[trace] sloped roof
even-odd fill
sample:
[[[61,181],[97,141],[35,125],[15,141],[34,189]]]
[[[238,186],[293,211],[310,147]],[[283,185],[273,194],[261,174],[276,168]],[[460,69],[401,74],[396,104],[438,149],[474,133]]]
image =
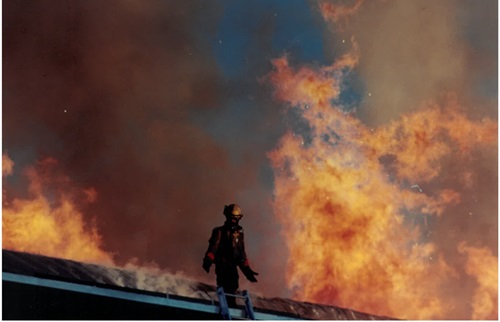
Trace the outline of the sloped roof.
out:
[[[126,269],[79,262],[7,250],[2,250],[2,257],[3,280],[11,279],[15,276],[37,279],[34,283],[39,285],[41,280],[62,283],[66,282],[77,283],[72,285],[98,286],[102,290],[118,290],[123,294],[145,294],[149,296],[181,298],[188,301],[203,303],[208,307],[213,306],[215,311],[218,307],[218,301],[215,286],[197,282],[184,277],[163,272],[158,270],[139,268]],[[275,315],[261,315],[267,319],[273,319],[279,316],[283,318],[333,320],[387,320],[388,318],[363,313],[348,309],[278,298],[267,298],[251,294],[251,300],[256,312],[270,312]],[[85,289],[79,291],[85,292]]]

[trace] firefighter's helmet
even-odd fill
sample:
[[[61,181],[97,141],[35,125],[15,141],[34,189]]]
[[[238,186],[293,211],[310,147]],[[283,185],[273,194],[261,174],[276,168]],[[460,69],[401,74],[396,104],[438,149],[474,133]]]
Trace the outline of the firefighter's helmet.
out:
[[[228,219],[230,218],[234,218],[238,220],[240,220],[243,216],[241,209],[237,204],[229,204],[231,205],[226,205],[225,204],[223,213]]]

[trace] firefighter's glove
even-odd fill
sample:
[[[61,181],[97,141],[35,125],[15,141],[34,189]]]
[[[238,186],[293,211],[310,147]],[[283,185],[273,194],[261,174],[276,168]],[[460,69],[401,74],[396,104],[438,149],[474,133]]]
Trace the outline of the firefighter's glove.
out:
[[[254,271],[248,266],[242,266],[241,269],[246,278],[251,282],[257,282],[257,280],[255,277],[256,275],[260,275],[258,273]]]
[[[211,265],[212,265],[212,260],[210,258],[206,257],[203,260],[203,262],[202,266],[204,270],[208,273],[209,273]]]

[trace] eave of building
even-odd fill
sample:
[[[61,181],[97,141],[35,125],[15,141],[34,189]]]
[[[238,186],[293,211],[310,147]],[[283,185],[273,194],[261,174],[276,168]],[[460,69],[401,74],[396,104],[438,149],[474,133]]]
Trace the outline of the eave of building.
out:
[[[220,314],[220,309],[217,303],[213,301],[204,303],[187,298],[180,297],[172,298],[167,294],[163,294],[159,293],[155,295],[149,294],[144,294],[108,288],[102,286],[82,284],[23,275],[4,272],[2,272],[2,281],[22,284],[56,289],[119,299],[182,309],[212,314]],[[254,312],[256,320],[302,320],[301,318],[277,314],[261,312]],[[243,319],[247,316],[244,309],[236,308],[229,308],[232,317]]]
[[[54,319],[101,319],[105,318],[116,319],[122,317],[126,319],[160,319],[180,317],[180,319],[220,319],[218,299],[215,286],[203,283],[163,271],[150,271],[139,269],[127,269],[111,266],[105,266],[2,249],[2,265],[4,292],[3,303],[8,310],[8,314],[14,319],[24,316],[28,319],[43,319],[47,317]],[[284,298],[271,298],[250,294],[251,300],[257,319],[271,320],[294,319],[345,320],[390,320],[391,318],[369,314],[346,308],[298,301]],[[239,308],[231,309],[231,316],[243,317],[246,312],[241,302]]]

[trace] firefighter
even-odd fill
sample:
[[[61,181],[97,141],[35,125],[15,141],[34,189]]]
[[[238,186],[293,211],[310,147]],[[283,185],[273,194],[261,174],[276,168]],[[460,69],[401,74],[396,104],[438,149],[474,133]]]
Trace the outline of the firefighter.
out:
[[[237,267],[239,267],[242,272],[250,282],[257,282],[255,276],[259,274],[251,269],[245,251],[243,228],[238,224],[243,216],[241,208],[235,204],[225,205],[223,213],[226,218],[224,225],[213,229],[212,234],[209,240],[209,245],[204,257],[202,267],[208,274],[211,266],[215,262],[215,269],[217,286],[222,286],[225,293],[235,294],[239,286],[238,282],[239,278]],[[229,306],[235,307],[235,297],[227,297],[227,301]]]

